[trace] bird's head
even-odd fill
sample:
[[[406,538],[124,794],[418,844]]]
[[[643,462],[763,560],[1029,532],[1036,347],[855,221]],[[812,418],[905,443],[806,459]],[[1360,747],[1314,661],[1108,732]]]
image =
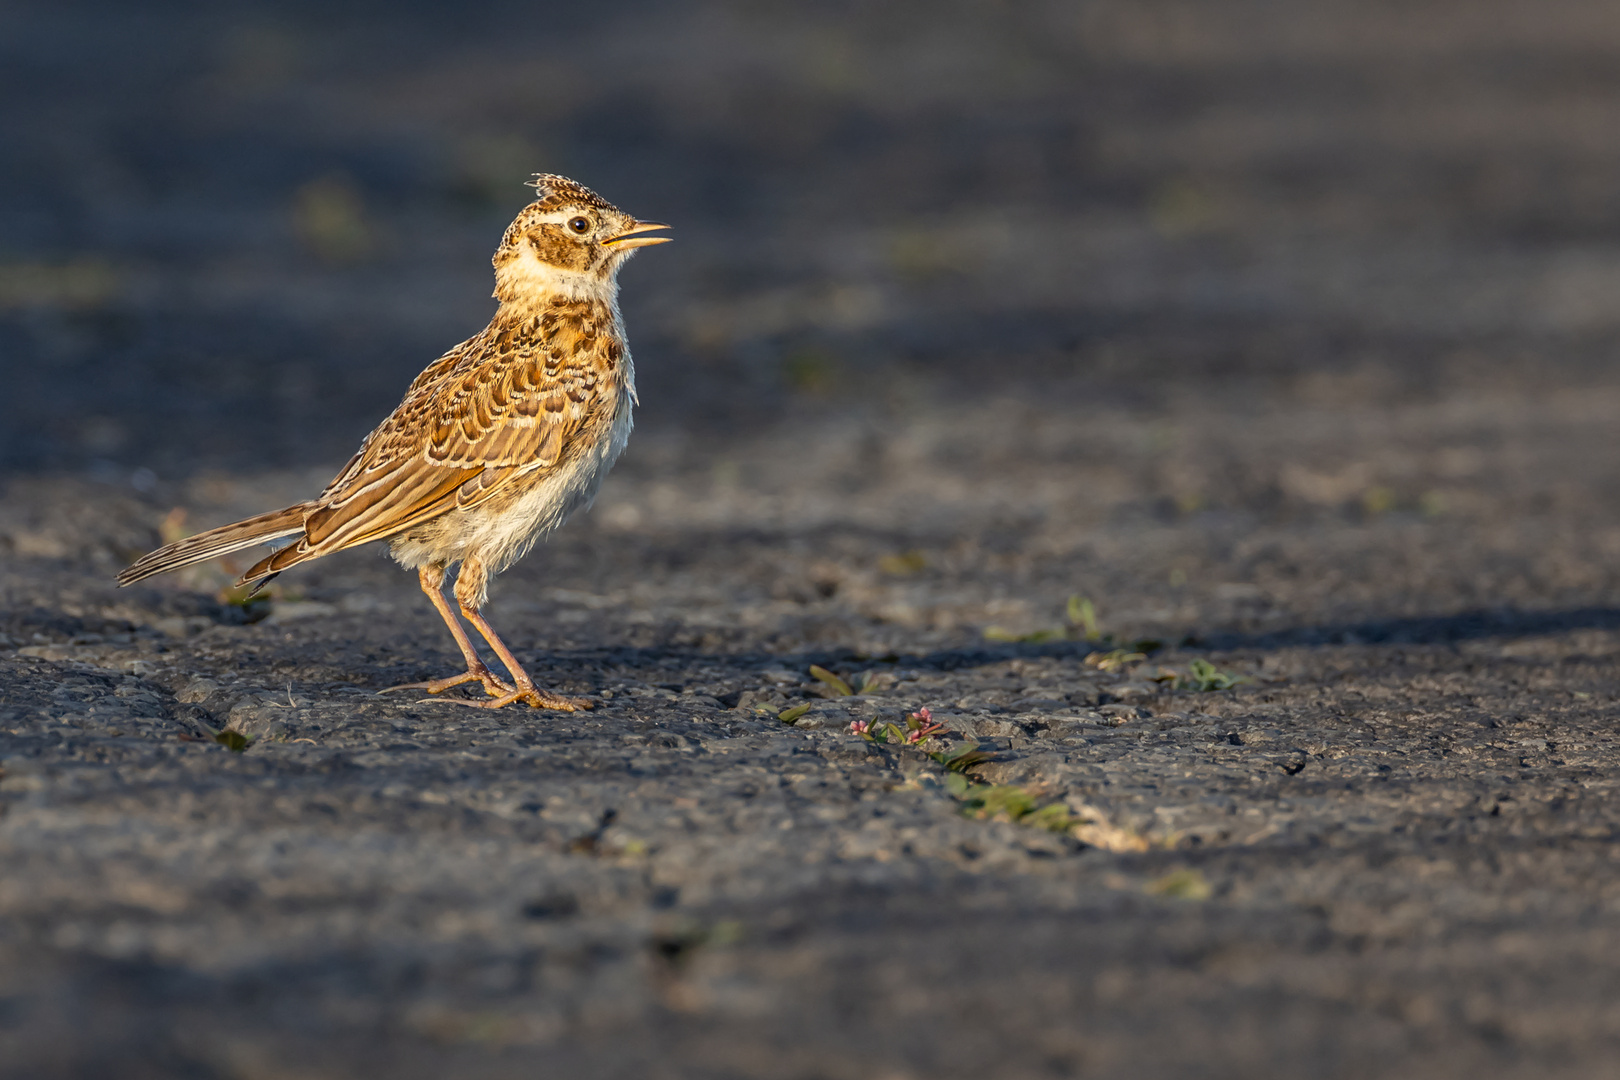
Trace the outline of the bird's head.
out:
[[[520,212],[507,230],[493,258],[497,281],[495,297],[504,303],[557,294],[580,296],[612,295],[617,271],[636,248],[667,242],[669,237],[644,235],[669,226],[635,219],[574,180],[551,174],[538,174],[531,183],[539,197]]]

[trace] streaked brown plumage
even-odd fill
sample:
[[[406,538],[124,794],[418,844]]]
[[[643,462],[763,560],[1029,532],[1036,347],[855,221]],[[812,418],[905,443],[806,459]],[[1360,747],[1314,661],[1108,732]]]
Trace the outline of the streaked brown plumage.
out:
[[[540,197],[517,216],[494,256],[499,308],[486,329],[430,365],[411,385],[399,406],[367,437],[357,454],[316,499],[187,538],[148,554],[118,576],[120,585],[269,541],[294,538],[247,570],[241,581],[266,580],[299,563],[373,540],[389,539],[395,560],[419,572],[421,586],[452,631],[469,667],[459,675],[414,686],[436,693],[468,681],[479,681],[492,700],[446,699],[489,708],[520,700],[537,707],[573,710],[588,703],[538,688],[483,617],[488,579],[525,553],[536,540],[588,504],[628,438],[635,395],[634,372],[617,305],[616,273],[633,249],[669,239],[642,235],[664,225],[637,221],[570,179],[542,174],[534,182]],[[483,664],[441,592],[447,568],[461,564],[453,591],[463,616],[477,628],[510,672],[510,684],[498,678]]]

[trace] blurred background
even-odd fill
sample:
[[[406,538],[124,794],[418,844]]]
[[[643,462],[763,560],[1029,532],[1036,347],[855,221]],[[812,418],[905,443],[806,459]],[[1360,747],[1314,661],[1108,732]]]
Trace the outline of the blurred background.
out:
[[[645,406],[627,469],[663,457],[747,483],[752,447],[844,441],[843,485],[921,460],[993,481],[1026,456],[1135,463],[1117,479],[1142,513],[1171,516],[1215,508],[1360,514],[1466,505],[1468,484],[1502,472],[1463,416],[1414,481],[1371,440],[1348,457],[1305,429],[1228,467],[1220,443],[1304,412],[1492,398],[1509,404],[1563,394],[1551,415],[1606,424],[1620,312],[1620,8],[1606,0],[1106,0],[776,4],[745,0],[668,3],[8,3],[0,7],[0,471],[69,474],[147,493],[207,473],[336,468],[426,363],[479,328],[492,310],[489,256],[536,170],[573,175],[635,214],[673,223],[678,243],[641,256],[622,277]],[[923,449],[903,445],[908,416],[942,425]],[[1575,503],[1615,479],[1608,470],[1576,484]],[[1121,416],[1140,422],[1126,439],[1106,426]]]

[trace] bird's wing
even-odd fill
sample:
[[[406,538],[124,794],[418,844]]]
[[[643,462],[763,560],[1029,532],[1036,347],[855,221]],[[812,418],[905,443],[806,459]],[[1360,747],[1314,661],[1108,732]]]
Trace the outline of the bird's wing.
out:
[[[569,456],[581,430],[616,413],[622,388],[622,350],[610,312],[599,304],[554,305],[526,324],[492,328],[440,360],[420,376],[397,409],[367,439],[356,456],[325,491],[307,520],[305,541],[311,556],[390,536],[458,507],[476,506],[498,492],[512,477],[554,467]]]

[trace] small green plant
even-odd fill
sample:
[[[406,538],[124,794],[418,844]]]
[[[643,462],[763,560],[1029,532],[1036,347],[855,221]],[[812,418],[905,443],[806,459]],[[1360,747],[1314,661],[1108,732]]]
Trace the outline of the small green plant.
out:
[[[1067,635],[1063,628],[1045,628],[1022,634],[1015,633],[998,626],[992,626],[985,629],[983,635],[986,640],[1015,643],[1036,644],[1065,639]]]
[[[951,750],[936,752],[928,755],[947,770],[947,781],[951,775],[963,775],[976,766],[991,760],[992,755],[980,749],[976,742],[970,742]]]
[[[1396,502],[1396,495],[1390,488],[1382,486],[1374,486],[1367,489],[1361,496],[1361,507],[1366,515],[1376,517],[1385,514],[1394,509]]]
[[[1146,660],[1146,653],[1124,648],[1118,648],[1110,651],[1093,653],[1086,657],[1084,664],[1109,673],[1117,673],[1132,664]]]
[[[230,729],[224,729],[215,734],[214,741],[235,753],[242,753],[252,746],[255,740],[237,731]]]
[[[852,733],[860,734],[866,741],[883,744],[916,745],[947,730],[944,725],[933,721],[930,711],[924,707],[917,712],[905,715],[905,729],[892,722],[880,724],[876,720],[851,722],[849,728]]]
[[[1222,670],[1208,660],[1200,658],[1191,661],[1185,674],[1170,667],[1160,667],[1157,672],[1148,676],[1151,680],[1167,685],[1170,690],[1184,689],[1199,692],[1211,692],[1227,690],[1239,685],[1252,682],[1253,678]]]
[[[1238,675],[1222,670],[1208,660],[1199,658],[1191,661],[1188,666],[1188,674],[1184,682],[1191,689],[1201,692],[1224,691],[1240,684],[1252,681],[1249,677]]]
[[[794,723],[808,712],[812,706],[811,702],[785,709],[778,713],[778,718],[782,723],[790,725]]]
[[[1042,806],[1038,795],[1021,785],[992,785],[972,784],[958,774],[952,774],[962,781],[956,786],[963,788],[960,792],[953,792],[962,803],[962,814],[981,820],[1000,820],[1053,832],[1067,832],[1075,822],[1065,806],[1057,803]]]
[[[982,635],[988,640],[1021,643],[1044,643],[1049,641],[1081,639],[1091,641],[1100,640],[1102,636],[1099,628],[1094,603],[1075,593],[1069,597],[1066,606],[1066,622],[1064,626],[1038,629],[1028,633],[1018,634],[998,626],[992,626],[985,629]]]
[[[1125,646],[1124,651],[1147,653],[1162,647],[1162,642],[1151,639],[1143,639],[1128,643],[1120,641],[1115,634],[1102,630],[1093,600],[1074,593],[1068,598],[1065,609],[1065,625],[1058,627],[1042,628],[1026,633],[1018,634],[998,626],[985,628],[983,635],[987,640],[1032,644],[1061,640],[1086,641],[1107,649]]]
[[[1144,887],[1150,895],[1193,901],[1204,901],[1211,897],[1213,890],[1202,874],[1197,869],[1184,869],[1172,872],[1150,882]]]
[[[1113,825],[1096,809],[1083,805],[1076,809],[1059,802],[1044,802],[1039,792],[1020,785],[978,784],[960,773],[947,773],[944,779],[945,790],[958,801],[962,815],[979,820],[1002,820],[1024,827],[1067,835],[1088,846],[1115,852],[1138,852],[1147,850],[1152,846],[1148,838],[1131,829]]]
[[[839,696],[853,696],[856,692],[845,680],[818,665],[811,665],[807,671],[812,677],[828,686]]]
[[[927,567],[927,559],[923,552],[914,549],[903,552],[887,555],[879,559],[878,566],[882,572],[896,576],[908,576],[919,572]]]
[[[942,785],[964,816],[980,820],[1002,820],[1024,827],[1068,835],[1086,845],[1110,851],[1133,852],[1149,850],[1149,839],[1133,830],[1112,825],[1102,813],[1082,804],[1073,809],[1061,802],[1047,802],[1038,791],[1021,785],[977,783],[970,775],[971,770],[993,758],[975,742],[966,742],[955,747],[927,753],[926,757],[944,769]],[[906,728],[894,723],[880,724],[876,721],[853,721],[849,729],[871,742],[913,745],[946,730],[925,708],[906,716]],[[903,786],[909,789],[920,787],[915,778]]]
[[[1066,607],[1067,624],[1070,629],[1081,631],[1085,640],[1094,642],[1103,639],[1097,617],[1095,607],[1092,601],[1077,594],[1069,596]]]

